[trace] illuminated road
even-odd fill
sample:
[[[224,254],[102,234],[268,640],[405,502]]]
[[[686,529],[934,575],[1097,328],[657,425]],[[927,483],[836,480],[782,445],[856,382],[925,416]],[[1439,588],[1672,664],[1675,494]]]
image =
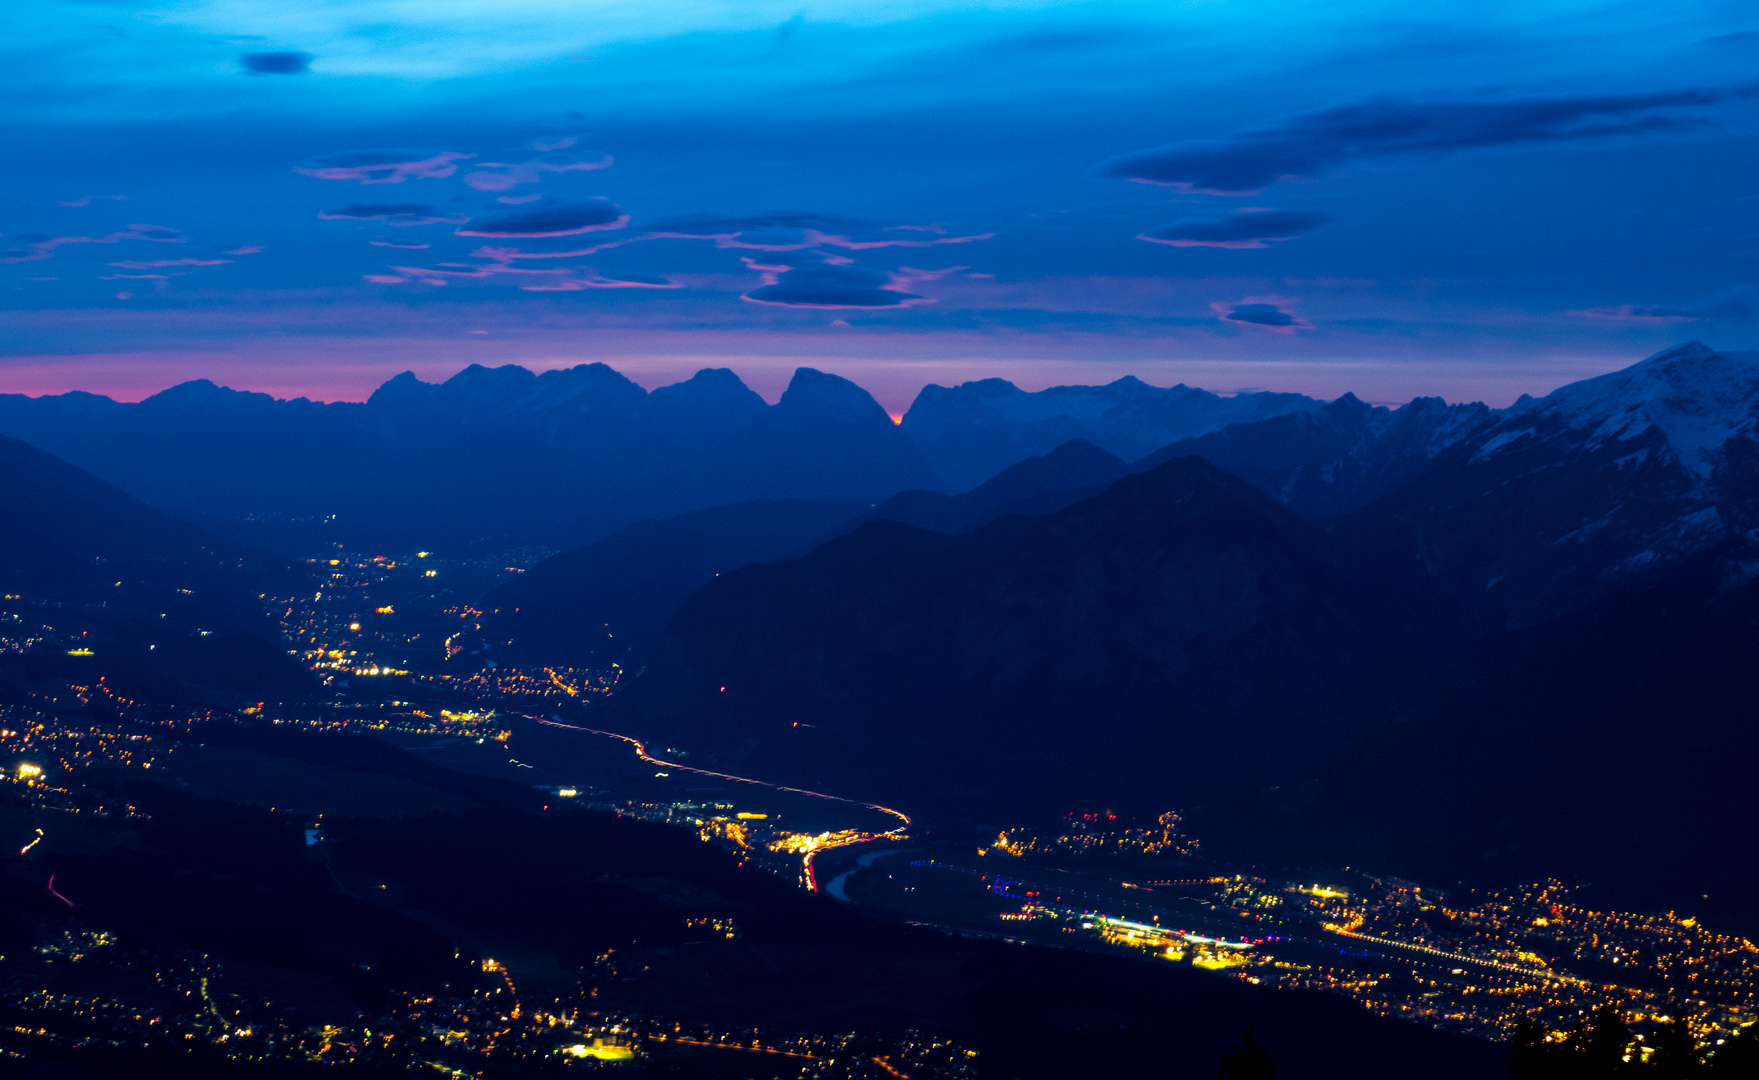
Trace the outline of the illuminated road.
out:
[[[674,763],[653,756],[641,740],[617,733],[567,724],[554,720],[532,717],[540,724],[617,739],[630,744],[641,760],[671,770],[678,770],[718,779],[766,787],[778,791],[829,800],[884,813],[900,820],[902,824],[882,834],[865,835],[838,843],[830,843],[807,853],[802,864],[808,891],[819,891],[813,864],[814,857],[821,852],[881,838],[901,840],[912,823],[910,816],[899,810],[867,802]]]
[[[1360,941],[1412,951],[1457,962],[1472,964],[1543,980],[1548,980],[1588,985],[1583,980],[1562,976],[1543,970],[1527,968],[1435,949],[1428,947],[1337,929],[1328,929],[1329,933]]]

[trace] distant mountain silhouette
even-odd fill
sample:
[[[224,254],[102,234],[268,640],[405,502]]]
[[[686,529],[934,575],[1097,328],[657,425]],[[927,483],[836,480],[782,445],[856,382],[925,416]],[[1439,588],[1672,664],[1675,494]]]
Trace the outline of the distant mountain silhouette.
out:
[[[1252,423],[1235,424],[1198,437],[1177,441],[1139,460],[1132,468],[1142,471],[1181,456],[1196,455],[1251,482],[1303,516],[1316,519],[1332,518],[1363,506],[1406,483],[1437,454],[1495,418],[1495,411],[1480,403],[1449,405],[1438,398],[1418,398],[1396,410],[1369,406],[1349,393],[1319,408],[1303,410]]]
[[[425,384],[406,372],[385,384],[364,404],[281,401],[200,381],[183,384],[131,406],[81,393],[36,399],[0,395],[0,430],[55,452],[148,501],[234,535],[270,537],[277,521],[335,519],[326,532],[356,547],[418,547],[483,540],[493,545],[578,543],[644,518],[756,498],[826,498],[870,502],[907,488],[936,486],[938,480],[922,456],[864,390],[836,376],[801,368],[776,406],[769,406],[728,370],[705,370],[683,383],[648,392],[601,363],[535,374],[521,367],[470,367],[440,385]]]
[[[873,508],[835,500],[763,500],[735,504],[633,525],[585,548],[552,557],[487,595],[482,602],[491,635],[510,639],[526,654],[551,658],[618,660],[656,638],[684,600],[714,576],[754,562],[769,562],[803,553],[870,520],[897,520],[948,533],[968,531],[1004,513],[1044,514],[1099,492],[1127,471],[1121,459],[1077,440],[1045,456],[1018,463],[971,491],[955,496],[920,490],[904,492]]]
[[[518,366],[470,367],[435,385],[406,372],[382,385],[365,403],[322,403],[230,390],[203,379],[182,384],[131,405],[80,392],[36,398],[0,394],[0,432],[48,450],[145,500],[223,535],[301,555],[334,542],[359,549],[476,545],[496,550],[529,543],[573,548],[635,522],[756,499],[827,499],[874,504],[906,490],[962,491],[1012,464],[1081,438],[1128,460],[1180,438],[1320,404],[1297,394],[1245,394],[1227,398],[1182,386],[1161,390],[1129,378],[1101,387],[1060,387],[1030,395],[1000,380],[924,390],[899,427],[861,387],[836,376],[802,367],[776,405],[768,405],[727,369],[710,369],[650,393],[602,363],[535,373]]]
[[[952,492],[972,487],[1011,464],[1080,438],[1126,460],[1136,460],[1167,444],[1234,424],[1317,408],[1321,403],[1300,394],[1246,393],[1225,397],[1182,385],[1159,389],[1128,376],[1103,386],[1058,386],[1031,394],[1000,378],[948,386],[926,385],[903,418],[902,430],[922,450]]]
[[[88,682],[101,676],[137,695],[212,698],[233,693],[301,693],[308,677],[274,641],[274,629],[261,614],[257,594],[304,582],[287,563],[214,537],[158,511],[56,457],[18,441],[0,437],[0,586],[13,632],[0,621],[0,636],[39,642],[22,650],[0,650],[0,694],[20,695],[38,680],[66,673]]]
[[[1046,517],[1005,517],[956,538],[876,520],[798,560],[724,573],[683,605],[622,718],[660,736],[747,755],[744,767],[974,816],[1111,801],[1197,807],[1206,834],[1241,851],[1435,873],[1576,874],[1673,902],[1667,888],[1717,877],[1730,898],[1754,895],[1748,861],[1719,856],[1745,829],[1744,794],[1759,757],[1747,714],[1759,688],[1759,521],[1759,353],[1721,353],[1693,344],[1479,422],[1476,409],[1422,404],[1404,433],[1349,400],[1290,426],[1313,452],[1251,458],[1249,431],[1211,442],[1257,464],[1260,483],[1278,466],[1315,507],[1324,453],[1364,492],[1423,458],[1402,487],[1326,523],[1303,519],[1252,485],[1194,456],[1176,457]],[[1369,460],[1336,453],[1339,436]]]

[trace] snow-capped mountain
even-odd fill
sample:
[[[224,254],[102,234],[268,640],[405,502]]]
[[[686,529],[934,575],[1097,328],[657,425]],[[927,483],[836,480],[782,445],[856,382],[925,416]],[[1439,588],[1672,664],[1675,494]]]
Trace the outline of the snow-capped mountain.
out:
[[[1759,520],[1759,352],[1718,352],[1695,342],[1665,351],[1621,371],[1566,386],[1541,399],[1525,399],[1445,453],[1406,486],[1342,526],[1355,534],[1395,526],[1389,533],[1403,558],[1442,592],[1456,595],[1474,621],[1513,626],[1530,625],[1580,607],[1612,589],[1651,579],[1696,556],[1752,543]]]

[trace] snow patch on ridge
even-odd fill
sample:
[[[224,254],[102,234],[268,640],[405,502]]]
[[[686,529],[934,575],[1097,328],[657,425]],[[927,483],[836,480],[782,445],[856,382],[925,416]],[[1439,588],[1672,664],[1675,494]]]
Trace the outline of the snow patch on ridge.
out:
[[[1716,466],[1717,451],[1732,437],[1753,431],[1759,418],[1759,352],[1718,352],[1696,341],[1664,351],[1619,372],[1570,384],[1541,399],[1520,403],[1510,410],[1533,416],[1554,415],[1576,430],[1589,432],[1589,448],[1630,439],[1654,427],[1660,430],[1680,464],[1705,481]],[[1480,458],[1526,432],[1504,432],[1490,439],[1478,453]]]

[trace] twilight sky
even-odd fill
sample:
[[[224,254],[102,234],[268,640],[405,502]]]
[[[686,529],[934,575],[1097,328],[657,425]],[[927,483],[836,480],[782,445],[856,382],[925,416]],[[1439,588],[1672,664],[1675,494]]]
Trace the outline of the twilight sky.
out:
[[[801,363],[852,377],[898,412],[922,384],[1001,375],[1029,388],[1137,377],[1226,391],[1264,387],[1396,402],[1420,393],[1503,404],[1692,338],[1735,349],[1759,346],[1759,7],[1745,0],[1446,2],[816,2],[664,0],[15,0],[1,7],[0,391],[94,390],[132,399],[195,376],[287,396],[359,399],[400,369],[438,380],[470,362],[548,367],[602,359],[649,387],[727,365],[772,400]]]

